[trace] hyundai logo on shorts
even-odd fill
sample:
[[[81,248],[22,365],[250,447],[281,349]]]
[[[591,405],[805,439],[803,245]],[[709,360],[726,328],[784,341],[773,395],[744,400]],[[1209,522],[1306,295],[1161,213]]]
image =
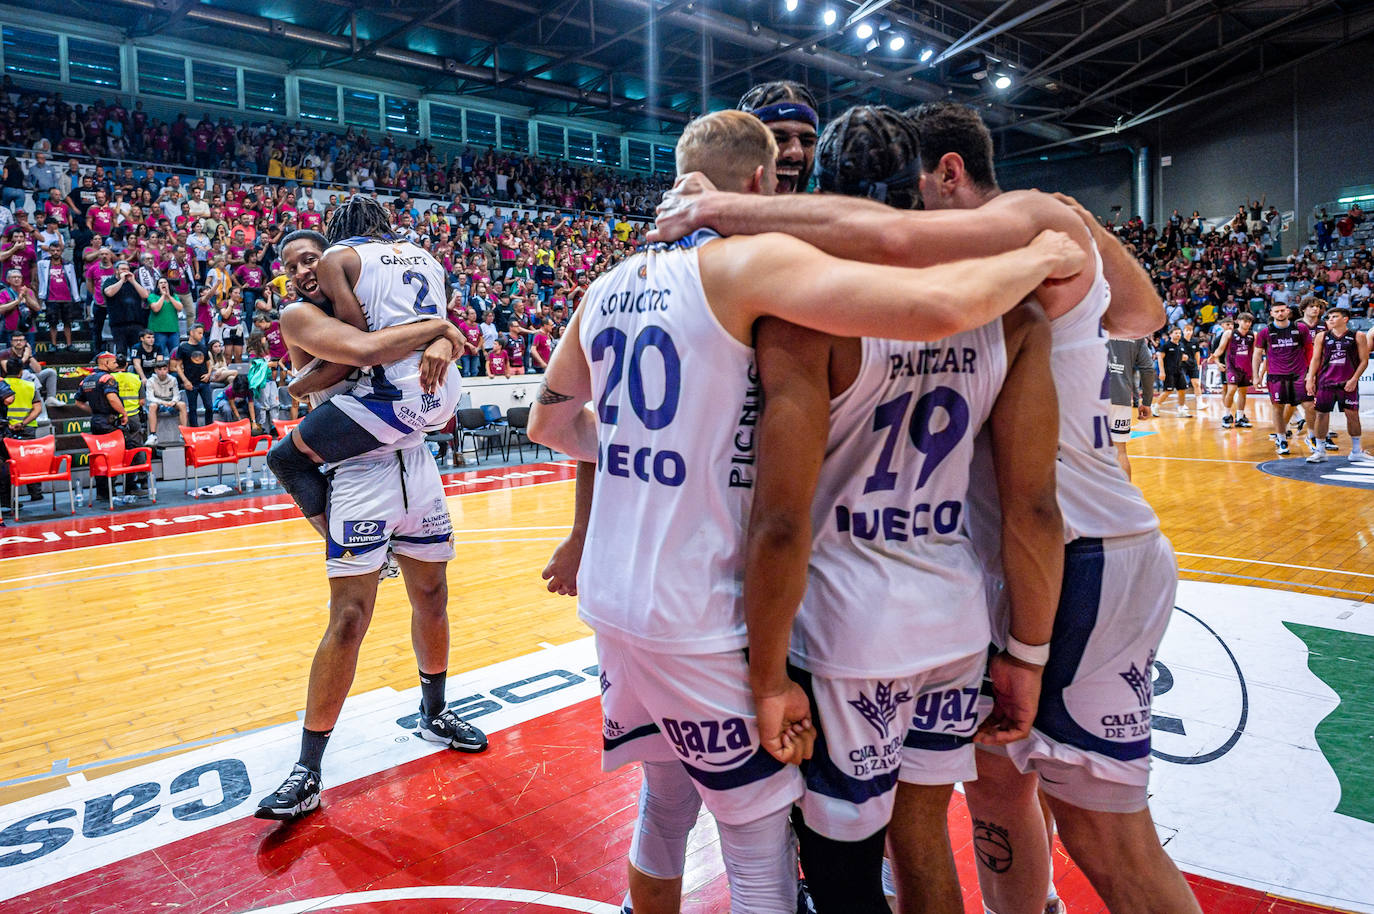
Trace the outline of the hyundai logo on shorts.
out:
[[[343,534],[343,546],[363,545],[377,542],[381,539],[385,525],[385,521],[372,521],[345,522]]]

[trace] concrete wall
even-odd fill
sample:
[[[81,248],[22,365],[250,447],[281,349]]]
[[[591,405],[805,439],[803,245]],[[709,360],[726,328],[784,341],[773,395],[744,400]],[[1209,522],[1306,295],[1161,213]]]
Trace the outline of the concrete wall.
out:
[[[1124,217],[1132,214],[1132,180],[1133,160],[1130,152],[1124,149],[1111,152],[997,167],[999,184],[1003,189],[1036,189],[1066,193],[1076,198],[1101,219],[1112,216],[1112,207],[1119,206]]]

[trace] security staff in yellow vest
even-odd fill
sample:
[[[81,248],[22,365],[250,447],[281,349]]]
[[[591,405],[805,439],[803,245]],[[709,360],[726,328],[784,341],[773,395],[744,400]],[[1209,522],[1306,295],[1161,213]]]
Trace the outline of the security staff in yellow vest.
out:
[[[146,402],[143,380],[130,369],[130,361],[124,354],[116,357],[117,370],[111,373],[112,379],[116,382],[127,420],[121,429],[125,437],[125,446],[130,449],[143,446],[145,433],[143,419]],[[129,477],[141,487],[147,483],[141,476]]]
[[[5,400],[7,421],[1,437],[28,439],[36,438],[36,429],[42,406],[37,387],[33,382],[23,379],[24,363],[17,358],[6,358],[3,362],[4,383],[12,393],[12,398]],[[35,484],[27,487],[30,498],[36,500],[42,497],[41,485]]]

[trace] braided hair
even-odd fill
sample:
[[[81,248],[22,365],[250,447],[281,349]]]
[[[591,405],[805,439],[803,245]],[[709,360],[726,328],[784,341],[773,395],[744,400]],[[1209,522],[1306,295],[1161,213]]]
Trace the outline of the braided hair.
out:
[[[332,245],[349,238],[364,237],[380,240],[391,240],[394,233],[390,217],[385,208],[371,196],[355,193],[335,210],[329,219],[325,232],[328,242]]]
[[[779,80],[759,84],[752,87],[740,98],[737,108],[742,111],[751,112],[763,107],[783,102],[800,102],[813,109],[817,109],[816,99],[811,91],[800,83],[790,80]]]
[[[818,183],[822,191],[854,196],[866,196],[902,209],[917,208],[919,200],[920,146],[914,123],[890,106],[852,106],[827,126],[818,143],[817,158]]]

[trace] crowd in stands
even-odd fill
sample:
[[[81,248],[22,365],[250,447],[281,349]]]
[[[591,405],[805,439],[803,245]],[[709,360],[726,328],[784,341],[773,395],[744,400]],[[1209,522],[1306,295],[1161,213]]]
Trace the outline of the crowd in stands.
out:
[[[1368,247],[1349,244],[1343,258],[1330,259],[1320,244],[1307,246],[1287,257],[1282,275],[1265,275],[1266,260],[1274,255],[1282,218],[1275,207],[1264,208],[1261,200],[1238,207],[1235,217],[1210,226],[1196,210],[1186,218],[1176,209],[1160,228],[1145,226],[1138,216],[1114,228],[1119,237],[1130,243],[1165,302],[1168,327],[1190,323],[1209,334],[1221,320],[1247,310],[1262,320],[1267,319],[1271,302],[1295,304],[1311,296],[1349,307],[1356,316],[1367,313],[1372,292],[1370,273],[1374,266]],[[1343,219],[1356,226],[1365,218],[1356,205]]]
[[[570,210],[650,216],[666,183],[661,177],[635,176],[567,161],[466,147],[450,154],[421,139],[408,146],[389,132],[375,136],[351,126],[342,134],[301,124],[266,121],[240,122],[206,112],[194,123],[182,112],[170,123],[146,113],[140,100],[129,109],[120,101],[68,104],[59,93],[22,92],[7,79],[0,89],[0,127],[7,145],[84,161],[129,160],[215,172],[220,177],[261,175],[290,187],[316,187],[346,191],[408,192],[424,196],[506,202],[528,207],[545,206]]]
[[[140,107],[67,105],[58,94],[20,93],[17,104],[0,94],[0,125],[12,143],[34,151],[28,168],[11,154],[0,169],[0,329],[25,336],[32,352],[42,316],[49,347],[73,347],[72,324],[89,325],[91,353],[110,348],[144,383],[156,380],[160,360],[183,390],[180,411],[195,425],[213,420],[210,388],[254,377],[261,389],[223,398],[236,418],[241,404],[257,423],[288,360],[277,322],[279,309],[295,296],[278,264],[282,238],[297,228],[322,230],[347,189],[325,194],[335,166],[346,165],[356,192],[398,191],[386,204],[399,234],[432,252],[453,280],[447,314],[467,340],[460,362],[464,376],[507,376],[544,369],[576,305],[592,280],[642,244],[644,225],[612,212],[633,192],[640,209],[650,209],[659,191],[644,182],[614,186],[608,172],[466,150],[448,163],[423,144],[403,151],[388,137],[374,145],[355,131],[339,136],[277,126],[201,122],[189,131],[144,117]],[[252,182],[233,174],[178,173],[87,159],[93,149],[108,154],[133,154],[171,163],[267,172],[279,178]],[[565,211],[540,213],[483,206],[464,194],[493,188],[511,196],[572,204]],[[431,188],[436,180],[450,202],[418,203],[406,187]],[[282,164],[305,157],[306,172]],[[267,371],[242,370],[260,359]],[[48,406],[57,405],[47,378]],[[54,165],[49,147],[65,158]]]

